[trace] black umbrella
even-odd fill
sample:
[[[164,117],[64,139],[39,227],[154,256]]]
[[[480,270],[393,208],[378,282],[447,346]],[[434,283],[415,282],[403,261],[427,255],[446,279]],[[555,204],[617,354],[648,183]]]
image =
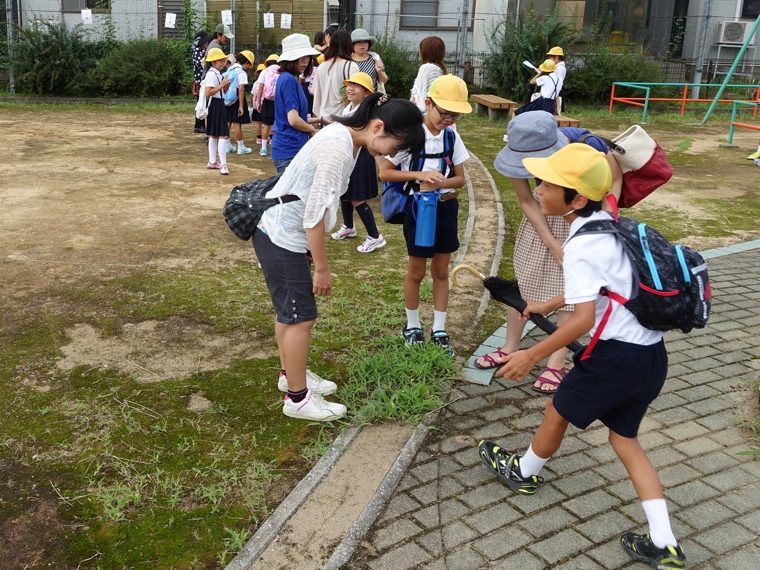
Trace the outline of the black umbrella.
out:
[[[482,280],[484,285],[494,300],[516,309],[521,315],[527,306],[527,302],[522,297],[516,280],[507,280],[494,276],[487,277],[471,266],[463,264],[455,267],[451,272],[450,277],[453,284],[458,287],[463,287],[456,279],[456,273],[461,270],[467,270]],[[542,315],[531,313],[529,318],[536,326],[546,333],[550,335],[557,330],[557,326]],[[574,353],[581,349],[582,345],[576,341],[566,345],[569,350]]]

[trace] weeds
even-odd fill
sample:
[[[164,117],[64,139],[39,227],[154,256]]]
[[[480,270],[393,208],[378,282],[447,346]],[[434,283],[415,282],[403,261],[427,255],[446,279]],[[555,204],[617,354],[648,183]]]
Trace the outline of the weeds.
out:
[[[676,152],[680,152],[682,153],[688,151],[691,147],[694,140],[693,138],[689,138],[687,137],[680,141],[677,145],[675,149]]]

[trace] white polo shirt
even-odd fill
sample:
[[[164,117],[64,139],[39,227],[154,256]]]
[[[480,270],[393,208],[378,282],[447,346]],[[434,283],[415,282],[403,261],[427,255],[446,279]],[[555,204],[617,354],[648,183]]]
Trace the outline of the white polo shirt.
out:
[[[571,238],[588,221],[611,219],[611,215],[601,210],[586,218],[578,217],[571,223],[569,237],[563,244],[564,255],[563,264],[565,287],[565,303],[570,304],[577,304],[595,300],[596,314],[595,323],[589,334],[593,336],[609,303],[613,306],[610,317],[600,337],[601,341],[613,339],[640,345],[654,345],[664,337],[664,332],[651,330],[642,326],[631,312],[621,305],[598,293],[603,288],[630,299],[633,285],[633,268],[618,238],[612,234],[586,234]]]
[[[540,88],[541,97],[548,99],[553,99],[557,97],[562,87],[562,80],[553,72],[547,75],[542,75],[536,79],[536,83]]]

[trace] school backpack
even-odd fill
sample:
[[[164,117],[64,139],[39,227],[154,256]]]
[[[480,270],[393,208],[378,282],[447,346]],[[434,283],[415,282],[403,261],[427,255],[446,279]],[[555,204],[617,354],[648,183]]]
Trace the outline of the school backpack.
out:
[[[599,293],[609,298],[610,302],[598,327],[582,358],[587,359],[604,328],[611,312],[613,301],[623,305],[634,315],[641,325],[651,330],[666,331],[678,329],[688,334],[693,328],[704,328],[709,317],[712,296],[706,262],[699,253],[685,246],[671,244],[659,233],[644,223],[628,218],[618,216],[614,206],[615,218],[611,220],[592,220],[583,225],[571,238],[591,233],[606,233],[616,235],[631,263],[633,270],[634,283],[630,298],[626,299],[619,293],[602,289]]]
[[[396,182],[386,181],[383,185],[383,192],[381,198],[381,209],[385,223],[398,224],[403,224],[405,215],[407,197],[413,192],[419,191],[419,184],[415,181]],[[409,171],[421,171],[424,165],[424,161],[429,158],[440,159],[441,163],[440,171],[448,178],[454,177],[453,153],[456,140],[454,131],[447,127],[444,133],[444,152],[430,154],[420,153],[410,164]],[[394,169],[401,170],[400,164]]]
[[[206,77],[201,82],[199,88],[199,96],[198,100],[196,104],[195,111],[196,118],[200,120],[206,119],[208,115],[208,108],[210,103],[210,99],[206,95]]]
[[[226,106],[231,106],[238,101],[238,73],[242,71],[241,67],[237,66],[230,69],[223,74],[223,77],[228,78],[230,82],[223,96],[224,102]]]
[[[276,85],[277,80],[279,76],[279,66],[275,64],[267,68],[264,82],[263,95],[262,93],[263,98],[272,101],[274,100]]]

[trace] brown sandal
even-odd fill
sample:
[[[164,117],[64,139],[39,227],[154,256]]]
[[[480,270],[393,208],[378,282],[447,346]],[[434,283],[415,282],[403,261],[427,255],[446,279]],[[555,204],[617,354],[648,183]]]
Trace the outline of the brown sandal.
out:
[[[563,367],[562,369],[554,369],[546,366],[540,376],[536,377],[536,382],[541,382],[540,387],[532,386],[533,391],[540,393],[547,394],[555,393],[557,390],[561,382],[567,374],[567,369]],[[548,390],[544,389],[545,384],[554,387]],[[550,378],[547,374],[551,374],[556,378],[554,379]]]
[[[495,352],[488,353],[479,357],[475,360],[474,364],[476,368],[486,370],[496,368],[502,364],[501,362],[497,362],[492,355],[496,355],[497,358],[505,357],[509,354],[504,352],[498,347]],[[477,362],[482,359],[488,364],[482,365]]]

